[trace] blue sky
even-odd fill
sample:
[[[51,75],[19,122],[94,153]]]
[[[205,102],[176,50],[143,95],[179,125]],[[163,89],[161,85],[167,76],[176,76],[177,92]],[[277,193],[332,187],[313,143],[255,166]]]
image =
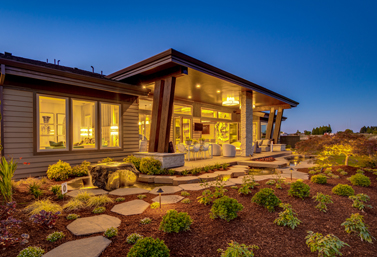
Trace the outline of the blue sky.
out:
[[[14,1],[2,0],[0,7],[0,52],[7,51],[19,56],[40,60],[60,59],[62,65],[91,70],[90,66],[94,66],[96,71],[108,74],[163,51],[172,48],[268,88],[299,102],[299,107],[284,112],[288,119],[282,124],[282,131],[291,132],[309,130],[317,126],[331,124],[334,132],[349,128],[358,131],[364,125],[377,126],[377,1],[168,1]]]

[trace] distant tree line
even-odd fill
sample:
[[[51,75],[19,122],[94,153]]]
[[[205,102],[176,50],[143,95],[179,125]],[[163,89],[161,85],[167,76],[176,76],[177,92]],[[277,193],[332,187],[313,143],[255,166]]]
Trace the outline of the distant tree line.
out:
[[[330,123],[328,126],[322,126],[314,128],[312,130],[311,134],[314,135],[324,135],[324,133],[331,133],[332,131]],[[306,134],[308,132],[307,130]]]
[[[364,126],[360,129],[360,133],[367,133],[372,134],[370,133],[377,134],[377,126],[367,126],[369,127]]]

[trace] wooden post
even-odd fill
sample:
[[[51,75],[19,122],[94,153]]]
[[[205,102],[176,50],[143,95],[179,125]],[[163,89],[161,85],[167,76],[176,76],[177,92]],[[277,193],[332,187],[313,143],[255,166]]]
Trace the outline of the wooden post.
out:
[[[152,110],[151,121],[150,137],[149,148],[149,152],[157,152],[158,146],[159,133],[160,123],[160,118],[162,110],[162,97],[164,89],[164,80],[155,81]]]
[[[272,133],[273,124],[275,116],[275,109],[273,106],[270,110],[268,122],[266,133],[266,139],[271,139]]]
[[[275,123],[274,132],[273,136],[274,144],[277,144],[278,142],[281,126],[281,124],[283,113],[283,109],[280,107],[278,110],[276,119]]]

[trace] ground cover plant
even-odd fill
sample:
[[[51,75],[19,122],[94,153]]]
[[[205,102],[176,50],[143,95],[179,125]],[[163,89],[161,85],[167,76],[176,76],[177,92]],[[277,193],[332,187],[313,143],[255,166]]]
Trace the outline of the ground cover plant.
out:
[[[314,207],[316,208],[323,212],[327,212],[328,208],[327,209],[327,204],[333,203],[332,199],[330,195],[326,195],[319,192],[317,192],[317,194],[312,198],[319,204]]]
[[[154,256],[163,257],[169,257],[170,255],[170,251],[166,245],[165,244],[163,240],[158,239],[154,239],[150,237],[144,237],[146,238],[139,239],[135,244],[130,250],[127,255],[127,257],[141,257],[139,256],[148,257],[156,257]]]
[[[42,248],[34,246],[29,246],[21,251],[17,256],[18,257],[41,257],[45,252]]]
[[[155,202],[151,204],[150,207],[152,209],[156,209],[160,207],[160,203],[159,202]]]
[[[65,237],[65,234],[62,232],[54,232],[50,234],[46,237],[47,242],[48,241],[51,242],[55,242]]]
[[[104,207],[97,207],[93,209],[92,213],[96,214],[100,214],[106,211],[106,208]]]
[[[41,199],[43,200],[38,200],[26,207],[25,210],[27,212],[31,215],[40,213],[43,210],[47,212],[57,213],[58,212],[62,212],[63,210],[63,208],[58,204],[52,202],[48,199]]]
[[[221,249],[216,250],[221,253],[221,257],[252,257],[254,256],[253,249],[259,249],[259,247],[255,245],[250,245],[240,244],[236,242],[232,241],[231,242],[227,244],[229,245],[225,250]]]
[[[170,233],[174,232],[176,233],[189,230],[191,225],[193,221],[191,217],[185,212],[178,212],[175,210],[168,210],[166,214],[164,215],[160,224],[159,229],[163,231],[163,232]]]
[[[48,228],[53,228],[55,225],[59,216],[60,212],[46,212],[45,210],[41,210],[40,212],[31,216],[30,219],[31,220],[36,224],[47,227]]]
[[[6,247],[11,245],[19,241],[18,237],[13,236],[11,231],[15,228],[20,228],[20,226],[19,226],[22,222],[23,221],[13,218],[13,215],[16,211],[16,202],[12,201],[14,202],[9,202],[4,205],[0,205],[0,244],[2,247]]]
[[[104,236],[108,238],[110,238],[114,237],[118,235],[118,229],[113,227],[111,227],[105,230],[107,231],[104,232]]]
[[[345,223],[340,224],[345,227],[345,231],[348,233],[355,233],[359,235],[361,239],[361,241],[366,241],[370,243],[372,243],[372,239],[376,239],[370,235],[368,227],[364,222],[363,216],[358,213],[354,213],[356,214],[351,214],[351,217],[346,219]]]
[[[362,211],[366,208],[373,208],[371,207],[373,206],[364,204],[370,200],[370,197],[368,195],[364,194],[361,193],[354,196],[349,196],[349,200],[350,198],[353,202],[352,207],[354,207]]]
[[[279,206],[280,207],[284,209],[283,211],[279,213],[279,217],[273,221],[273,222],[279,226],[287,226],[293,229],[294,229],[302,222],[296,217],[297,215],[297,213],[293,210],[291,205],[289,204],[280,203]]]
[[[320,233],[315,233],[311,231],[308,231],[308,235],[306,237],[306,243],[310,248],[311,252],[318,252],[318,256],[323,257],[328,257],[337,256],[337,255],[341,256],[342,254],[340,251],[341,248],[345,246],[349,246],[348,244],[343,242],[339,238],[332,234],[327,234],[329,235],[324,236]]]

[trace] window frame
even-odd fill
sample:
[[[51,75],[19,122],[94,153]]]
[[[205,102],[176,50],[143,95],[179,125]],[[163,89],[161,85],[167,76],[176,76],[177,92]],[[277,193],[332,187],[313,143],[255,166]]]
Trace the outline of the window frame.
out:
[[[103,101],[98,101],[99,105],[99,111],[98,111],[100,119],[98,120],[99,128],[99,138],[102,140],[102,118],[101,114],[102,110],[102,104],[117,105],[119,106],[119,146],[117,147],[102,147],[102,141],[100,143],[99,148],[100,150],[104,150],[109,149],[109,150],[114,149],[122,149],[123,145],[123,133],[122,129],[123,125],[122,116],[122,104]]]

